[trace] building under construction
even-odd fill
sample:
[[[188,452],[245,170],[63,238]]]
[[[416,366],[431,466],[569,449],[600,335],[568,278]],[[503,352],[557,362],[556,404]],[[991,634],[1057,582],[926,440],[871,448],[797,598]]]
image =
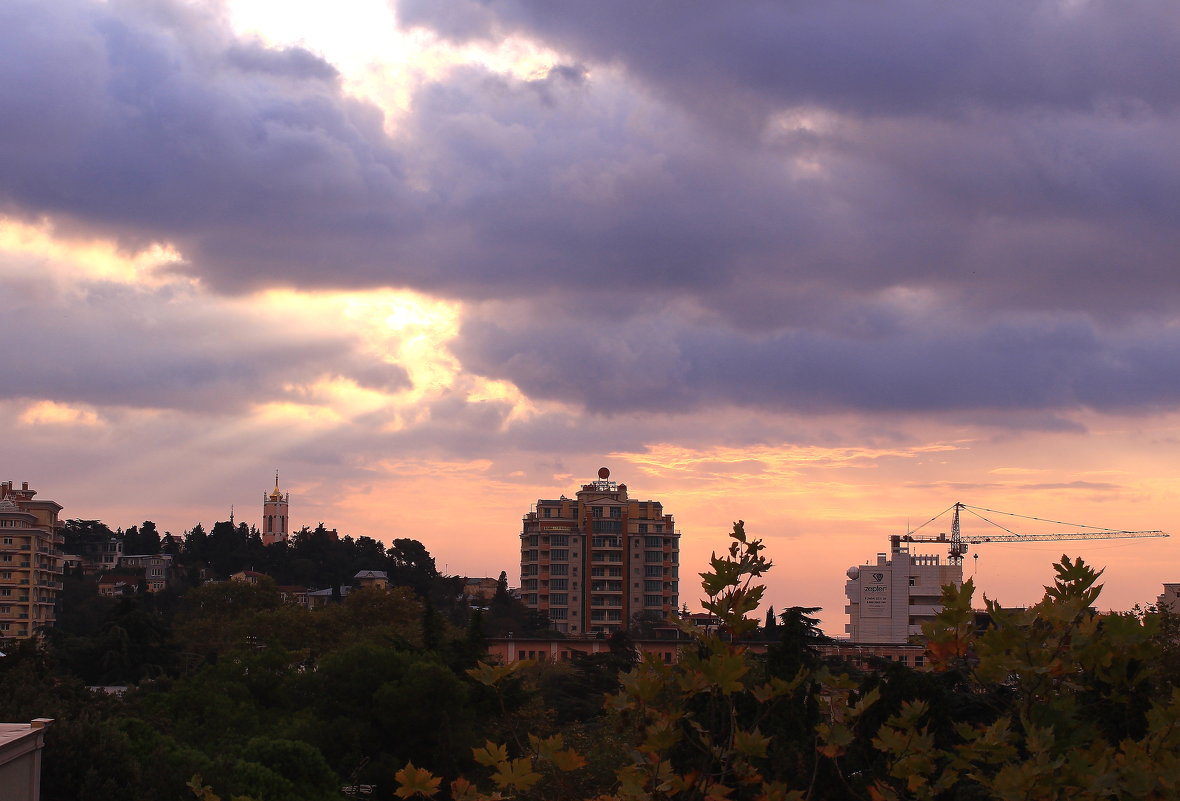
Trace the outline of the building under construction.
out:
[[[877,554],[875,563],[849,567],[845,589],[849,619],[846,630],[852,643],[902,643],[922,634],[922,624],[933,619],[941,609],[941,588],[945,585],[961,586],[963,579],[963,559],[970,545],[992,542],[1033,542],[1067,540],[1115,539],[1170,536],[1162,531],[1133,531],[1081,525],[1086,531],[1046,534],[1019,534],[984,516],[982,512],[1064,525],[1077,525],[957,503],[917,528],[890,537],[890,552]],[[962,535],[960,515],[965,510],[1004,533],[974,535]],[[951,534],[921,535],[918,531],[953,510]],[[947,556],[912,554],[909,547],[916,543],[945,545]]]
[[[944,563],[940,555],[914,555],[894,537],[894,546],[889,553],[878,553],[874,564],[849,567],[845,591],[848,602],[845,608],[850,620],[846,627],[850,641],[860,643],[905,643],[912,636],[921,634],[921,624],[935,616],[941,608],[941,587],[947,584],[962,585],[963,565]]]

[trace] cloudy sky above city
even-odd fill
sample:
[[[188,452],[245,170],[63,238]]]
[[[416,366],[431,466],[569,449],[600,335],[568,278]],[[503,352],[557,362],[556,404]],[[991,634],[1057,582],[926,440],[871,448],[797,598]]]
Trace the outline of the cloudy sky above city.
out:
[[[1011,0],[950,5],[932,0],[722,3],[504,0],[342,0],[338,3],[12,0],[0,7],[0,272],[4,480],[27,481],[74,516],[126,527],[148,518],[175,532],[229,517],[255,523],[277,468],[297,525],[323,523],[354,535],[420,538],[451,574],[516,574],[519,518],[537,498],[571,494],[604,464],[638,496],[662,499],[683,533],[682,597],[694,605],[697,571],[737,517],[770,545],[772,603],[824,606],[827,630],[842,633],[842,571],[886,548],[887,538],[959,501],[1067,522],[1135,529],[1176,529],[1180,416],[1180,82],[1180,12],[1172,1]],[[1107,566],[1108,606],[1153,602],[1161,582],[1180,580],[1180,540],[982,546],[966,570],[1004,603],[1034,602],[1063,550]],[[1002,521],[1032,534],[1068,527]]]

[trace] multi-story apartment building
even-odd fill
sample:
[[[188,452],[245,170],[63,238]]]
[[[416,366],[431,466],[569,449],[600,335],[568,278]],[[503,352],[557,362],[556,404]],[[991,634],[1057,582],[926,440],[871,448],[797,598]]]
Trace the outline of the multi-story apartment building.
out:
[[[124,542],[121,535],[96,539],[80,543],[80,557],[83,570],[86,575],[91,575],[118,568],[123,555]],[[74,555],[70,554],[71,562]]]
[[[606,633],[631,626],[639,616],[655,621],[669,618],[678,608],[679,532],[659,501],[629,499],[627,486],[609,480],[609,469],[601,468],[598,479],[582,486],[574,498],[538,500],[534,509],[524,516],[521,537],[521,598],[526,605],[547,615],[556,630],[575,635]]]
[[[1180,613],[1180,583],[1163,583],[1163,591],[1157,598],[1156,605],[1158,609],[1165,609],[1172,614]]]
[[[172,554],[136,554],[120,556],[119,567],[126,569],[141,570],[149,592],[161,592],[176,581],[176,574]]]
[[[63,543],[58,517],[62,507],[53,501],[33,499],[36,494],[25,481],[19,490],[11,482],[0,483],[0,638],[25,639],[35,636],[44,628],[55,623],[55,604],[62,585],[61,551]]]
[[[961,586],[963,571],[961,562],[945,562],[937,555],[918,555],[909,553],[908,545],[893,536],[890,554],[877,553],[876,563],[850,567],[846,574],[845,594],[848,602],[845,608],[850,620],[846,628],[851,643],[900,644],[908,642],[910,637],[921,635],[923,622],[932,621],[942,608],[941,589],[943,585]]]

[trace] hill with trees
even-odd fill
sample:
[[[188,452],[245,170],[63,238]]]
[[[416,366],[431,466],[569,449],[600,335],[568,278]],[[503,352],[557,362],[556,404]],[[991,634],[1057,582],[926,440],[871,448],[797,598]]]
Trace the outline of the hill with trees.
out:
[[[864,672],[820,657],[813,609],[790,608],[759,627],[760,577],[771,567],[761,544],[737,524],[726,551],[702,572],[704,605],[723,625],[707,633],[681,621],[688,642],[676,663],[639,662],[625,635],[614,639],[608,652],[560,663],[484,662],[484,622],[512,611],[503,598],[485,610],[468,607],[419,542],[399,540],[388,549],[312,530],[268,556],[265,566],[281,575],[344,580],[352,568],[388,570],[397,579],[390,590],[354,589],[316,611],[285,603],[276,582],[201,581],[249,566],[252,534],[227,525],[186,537],[195,547],[179,551],[190,585],[156,595],[137,590],[109,600],[86,593],[86,577],[72,576],[63,599],[62,627],[39,648],[29,642],[0,660],[0,715],[9,720],[53,717],[44,754],[44,800],[134,798],[339,799],[343,788],[371,788],[373,798],[670,799],[1167,799],[1180,795],[1180,676],[1176,621],[1164,612],[1098,614],[1099,572],[1064,557],[1040,604],[1012,612],[987,599],[992,626],[976,630],[972,583],[944,591],[944,610],[928,631],[927,667],[917,670],[892,662]],[[107,695],[86,686],[125,682],[123,695]],[[93,521],[81,521],[75,535],[107,536]],[[763,655],[747,644],[774,637]]]

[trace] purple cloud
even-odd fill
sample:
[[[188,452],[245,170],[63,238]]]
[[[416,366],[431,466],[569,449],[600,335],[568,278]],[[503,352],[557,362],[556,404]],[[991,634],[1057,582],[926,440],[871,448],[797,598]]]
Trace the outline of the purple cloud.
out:
[[[334,67],[298,47],[276,50],[234,37],[216,16],[173,3],[18,2],[0,9],[0,110],[0,212],[118,238],[129,247],[160,240],[175,244],[188,261],[178,268],[227,293],[260,287],[406,287],[514,311],[513,325],[473,311],[457,348],[468,369],[517,381],[526,392],[604,410],[686,410],[733,405],[775,410],[964,411],[1138,410],[1176,407],[1170,311],[1180,295],[1177,88],[1162,69],[1179,45],[1170,4],[1005,2],[954,7],[916,0],[880,7],[861,2],[628,5],[614,0],[561,9],[527,0],[400,2],[400,19],[458,40],[521,33],[559,50],[569,61],[530,81],[465,66],[421,87],[393,136],[376,107],[344,95]],[[367,387],[399,382],[357,366],[356,379]],[[936,366],[967,366],[950,379],[935,378]]]

